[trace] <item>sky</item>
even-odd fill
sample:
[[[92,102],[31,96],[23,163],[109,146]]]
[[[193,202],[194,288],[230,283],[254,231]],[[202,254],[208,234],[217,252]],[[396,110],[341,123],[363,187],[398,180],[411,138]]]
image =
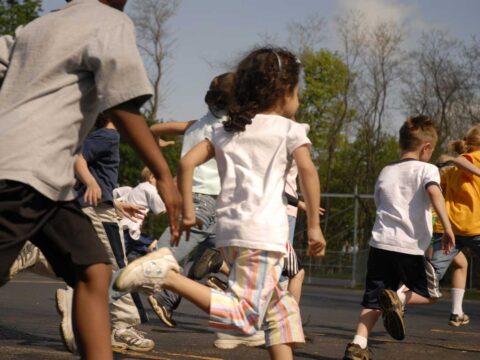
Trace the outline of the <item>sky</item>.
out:
[[[234,66],[236,61],[245,53],[254,46],[262,43],[266,35],[275,41],[275,45],[286,46],[288,42],[288,24],[293,21],[301,22],[312,14],[320,14],[327,22],[323,46],[334,51],[337,45],[332,24],[335,17],[351,11],[361,10],[367,22],[372,24],[383,19],[391,19],[404,24],[408,35],[405,45],[413,47],[421,32],[434,28],[446,30],[453,37],[467,41],[473,34],[480,38],[480,0],[288,0],[182,0],[177,13],[169,22],[169,31],[175,40],[172,50],[172,56],[168,63],[162,86],[165,94],[165,99],[159,110],[159,118],[166,120],[185,120],[198,119],[207,111],[203,99],[210,82],[214,76],[229,70],[227,64]],[[43,13],[65,6],[64,0],[43,0]],[[143,0],[129,0],[130,3]],[[128,3],[125,11],[129,13]]]

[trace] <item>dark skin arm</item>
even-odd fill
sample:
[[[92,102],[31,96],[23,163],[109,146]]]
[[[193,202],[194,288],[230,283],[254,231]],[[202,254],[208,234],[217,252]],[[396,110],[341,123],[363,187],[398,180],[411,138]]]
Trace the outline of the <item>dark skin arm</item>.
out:
[[[167,163],[164,158],[157,142],[153,136],[136,102],[132,100],[119,105],[108,110],[107,114],[111,119],[119,133],[127,140],[132,147],[142,158],[157,180],[156,187],[166,207],[172,239],[175,240],[179,238],[180,234],[179,220],[182,201],[180,194],[174,182]]]

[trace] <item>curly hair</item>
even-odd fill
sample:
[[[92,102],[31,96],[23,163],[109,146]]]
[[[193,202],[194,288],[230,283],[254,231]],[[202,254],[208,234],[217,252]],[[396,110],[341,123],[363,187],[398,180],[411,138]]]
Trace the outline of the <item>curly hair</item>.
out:
[[[454,140],[449,142],[448,145],[449,148],[458,154],[466,153],[471,151],[471,146],[480,147],[480,123],[468,129],[467,134],[463,140]]]
[[[207,92],[205,96],[205,102],[213,113],[217,110],[224,111],[228,108],[233,101],[233,91],[234,87],[235,77],[234,73],[230,72],[215,77],[210,84],[209,90]]]
[[[296,57],[289,51],[283,48],[267,47],[262,47],[253,51],[240,62],[235,73],[234,102],[227,110],[228,120],[224,121],[224,127],[227,132],[240,132],[245,130],[247,124],[251,124],[253,117],[257,114],[273,107],[279,100],[292,93],[299,81],[300,69],[300,63]]]
[[[430,116],[422,115],[417,116],[408,118],[405,122],[400,129],[399,134],[399,142],[401,150],[414,150],[418,148],[423,143],[427,141],[432,141],[436,142],[438,137],[435,122]]]

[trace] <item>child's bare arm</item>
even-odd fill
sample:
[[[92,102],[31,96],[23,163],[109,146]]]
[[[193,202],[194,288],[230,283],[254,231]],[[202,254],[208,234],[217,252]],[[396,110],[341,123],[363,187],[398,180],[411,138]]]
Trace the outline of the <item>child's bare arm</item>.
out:
[[[198,120],[191,120],[184,122],[174,122],[176,121],[159,123],[155,124],[150,127],[151,132],[156,136],[169,135],[183,135],[190,126]]]
[[[107,111],[120,134],[125,137],[134,149],[142,158],[157,180],[157,189],[165,204],[167,210],[172,239],[176,239],[180,236],[179,222],[179,218],[181,207],[181,197],[174,183],[171,173],[159,147],[145,121],[144,117],[139,111],[138,105],[133,101],[129,101],[112,108]]]
[[[308,221],[308,254],[315,256],[323,256],[325,253],[326,242],[320,227],[319,212],[318,210],[320,205],[320,183],[317,171],[311,159],[310,152],[307,145],[303,145],[296,149],[293,153],[294,160],[296,161],[300,178],[300,182],[306,205],[306,209]]]
[[[204,140],[195,146],[181,159],[177,179],[180,191],[184,200],[183,205],[183,225],[187,232],[187,240],[188,238],[188,232],[191,227],[198,223],[196,219],[193,201],[192,187],[193,185],[193,174],[195,167],[196,167],[204,163],[215,156],[214,148],[209,140]]]
[[[86,189],[84,195],[84,199],[85,203],[93,206],[97,206],[102,196],[101,189],[96,180],[88,169],[88,165],[85,159],[81,153],[75,162],[74,167],[75,173],[80,182],[86,186]]]
[[[453,163],[459,168],[463,170],[473,174],[477,176],[480,176],[480,168],[476,166],[469,161],[463,156],[459,156],[453,160]]]
[[[451,224],[448,217],[445,205],[445,200],[443,196],[442,192],[439,186],[435,185],[431,185],[427,187],[427,192],[429,196],[431,203],[435,210],[444,230],[444,234],[442,242],[442,247],[445,253],[449,253],[455,246],[455,237],[452,230]]]

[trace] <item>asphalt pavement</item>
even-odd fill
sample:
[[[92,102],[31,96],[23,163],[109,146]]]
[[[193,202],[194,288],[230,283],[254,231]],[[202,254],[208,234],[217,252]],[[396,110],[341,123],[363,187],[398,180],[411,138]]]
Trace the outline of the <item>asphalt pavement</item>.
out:
[[[60,318],[55,309],[54,298],[55,290],[63,284],[25,272],[0,290],[0,359],[74,359],[79,358],[65,351],[58,332]],[[401,360],[434,359],[480,359],[480,301],[465,301],[464,310],[471,318],[471,324],[457,328],[448,325],[450,302],[447,298],[432,306],[411,306],[407,308],[406,317],[407,336],[403,342],[395,341],[385,332],[381,323],[377,324],[370,339],[371,357],[375,359]],[[346,345],[352,339],[360,309],[361,291],[334,287],[305,286],[301,304],[302,317],[308,340],[304,347],[295,351],[295,359],[341,359]],[[239,347],[233,350],[219,350],[212,346],[216,334],[207,327],[207,316],[184,300],[174,316],[178,326],[174,329],[166,328],[148,307],[148,303],[144,301],[150,318],[149,322],[139,327],[157,343],[155,349],[148,353],[127,352],[123,354],[115,353],[116,359],[208,360],[233,359],[268,359],[268,352],[263,348]]]

